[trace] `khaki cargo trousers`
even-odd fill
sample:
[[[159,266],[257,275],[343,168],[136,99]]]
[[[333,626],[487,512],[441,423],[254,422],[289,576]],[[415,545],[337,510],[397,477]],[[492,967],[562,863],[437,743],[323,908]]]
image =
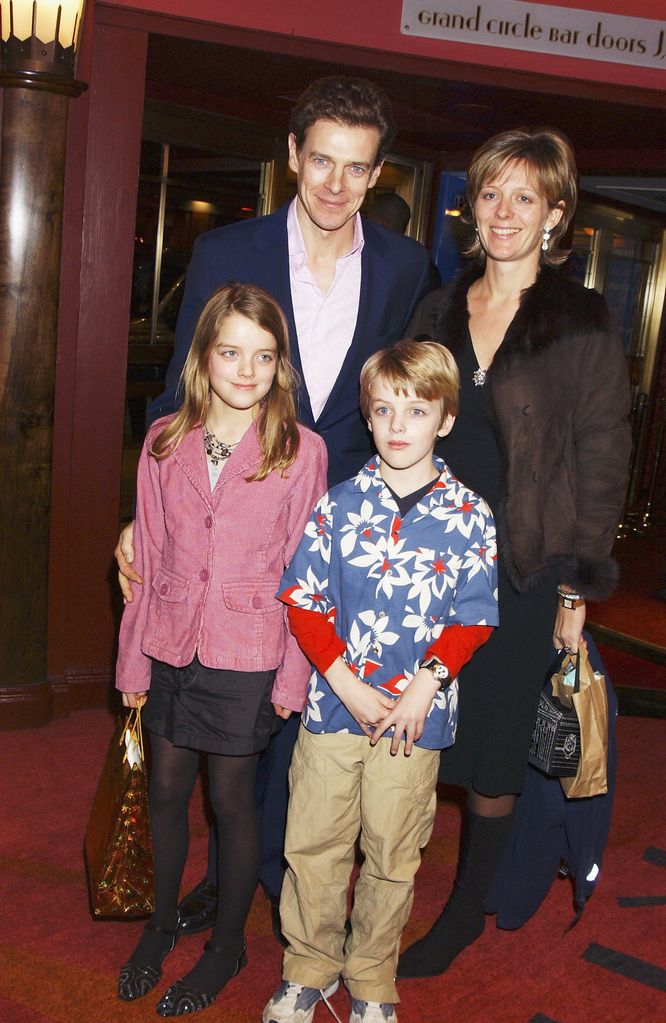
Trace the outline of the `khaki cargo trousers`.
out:
[[[434,823],[439,751],[415,747],[410,757],[389,755],[390,740],[382,738],[374,748],[366,737],[347,733],[313,734],[301,725],[290,769],[290,797],[285,846],[288,867],[282,889],[280,911],[283,933],[289,944],[283,961],[283,979],[310,987],[325,988],[341,976],[353,998],[377,1002],[398,1002],[395,975],[401,936],[412,906],[414,878]],[[355,859],[355,843],[359,836],[363,860],[355,887],[349,937],[345,928],[350,879]]]

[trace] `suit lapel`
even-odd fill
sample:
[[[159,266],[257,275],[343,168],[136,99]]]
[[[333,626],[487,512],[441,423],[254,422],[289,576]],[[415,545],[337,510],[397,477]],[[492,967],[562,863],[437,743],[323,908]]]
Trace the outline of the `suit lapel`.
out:
[[[201,427],[196,427],[188,432],[172,454],[174,460],[205,503],[209,509],[213,506],[205,452]]]
[[[201,426],[189,431],[172,454],[173,458],[206,505],[211,511],[218,502],[221,491],[234,477],[251,475],[257,469],[261,461],[261,452],[254,422],[243,436],[237,447],[232,453],[216,486],[214,492],[211,492],[210,483]]]

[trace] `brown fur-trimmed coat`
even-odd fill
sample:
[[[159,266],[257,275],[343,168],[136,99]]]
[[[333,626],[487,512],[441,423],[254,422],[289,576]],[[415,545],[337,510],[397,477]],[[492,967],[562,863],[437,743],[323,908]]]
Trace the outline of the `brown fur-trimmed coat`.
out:
[[[554,568],[559,579],[592,600],[608,596],[617,581],[617,568],[611,552],[624,499],[631,442],[628,420],[630,401],[626,360],[602,296],[578,285],[545,266],[533,286],[528,288],[490,368],[486,382],[505,460],[504,496],[498,514],[498,534],[507,571],[517,589],[524,589],[547,569]],[[428,334],[454,352],[465,342],[468,326],[467,289],[484,271],[478,264],[463,271],[453,282],[427,296],[418,306],[407,331],[410,337]]]

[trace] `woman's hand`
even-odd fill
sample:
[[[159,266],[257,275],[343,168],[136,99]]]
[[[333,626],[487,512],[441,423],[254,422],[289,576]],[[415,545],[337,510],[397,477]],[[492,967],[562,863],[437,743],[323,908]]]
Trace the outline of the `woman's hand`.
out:
[[[276,715],[282,719],[287,720],[293,712],[289,709],[276,704],[273,704],[274,711]]]
[[[373,746],[390,727],[395,727],[390,749],[392,755],[397,755],[403,734],[405,738],[404,756],[410,756],[414,743],[422,736],[425,720],[439,686],[432,673],[426,668],[420,668],[416,673],[398,700],[391,712],[374,731],[371,741]]]
[[[146,701],[148,693],[147,691],[138,693],[126,692],[122,692],[122,702],[125,707],[134,709],[142,707]]]
[[[130,567],[134,559],[133,532],[134,523],[130,522],[121,532],[114,554],[119,568],[118,578],[124,601],[130,604],[133,600],[133,594],[131,582],[142,584],[142,577]]]
[[[573,653],[577,652],[586,618],[586,607],[585,603],[574,609],[564,608],[558,600],[558,604],[553,636],[553,644],[556,650],[563,650]],[[583,639],[583,645],[587,645]]]

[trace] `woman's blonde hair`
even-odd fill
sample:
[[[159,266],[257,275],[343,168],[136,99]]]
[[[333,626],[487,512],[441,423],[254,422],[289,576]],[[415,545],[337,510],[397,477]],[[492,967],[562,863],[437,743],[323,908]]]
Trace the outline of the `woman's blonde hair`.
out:
[[[442,422],[447,414],[457,415],[459,408],[459,373],[454,357],[448,349],[434,341],[417,341],[405,338],[391,346],[377,352],[367,360],[362,368],[360,378],[360,406],[364,419],[370,419],[372,386],[379,377],[397,393],[407,394],[410,390],[419,398],[431,401],[442,400]]]
[[[541,254],[544,262],[555,267],[568,259],[569,250],[557,250],[557,244],[566,232],[577,203],[577,172],[572,145],[564,134],[554,129],[524,127],[502,132],[488,139],[473,155],[467,174],[467,201],[470,207],[464,218],[472,223],[474,206],[483,186],[490,180],[498,180],[510,162],[522,163],[537,192],[544,196],[551,210],[561,206],[563,213],[559,221],[551,230],[551,240],[549,248]],[[477,235],[464,254],[479,257],[483,256],[483,250]]]
[[[182,371],[179,387],[183,394],[183,404],[172,421],[162,430],[153,443],[149,453],[160,460],[177,447],[187,433],[205,422],[210,398],[209,361],[224,320],[235,314],[246,317],[274,337],[277,345],[275,375],[269,391],[262,401],[257,421],[257,432],[263,456],[261,465],[249,481],[263,480],[275,469],[283,474],[296,458],[299,442],[294,395],[297,387],[297,375],[290,362],[288,328],[284,314],[276,301],[261,288],[247,284],[231,283],[220,288],[211,295],[198,320],[191,346]]]

